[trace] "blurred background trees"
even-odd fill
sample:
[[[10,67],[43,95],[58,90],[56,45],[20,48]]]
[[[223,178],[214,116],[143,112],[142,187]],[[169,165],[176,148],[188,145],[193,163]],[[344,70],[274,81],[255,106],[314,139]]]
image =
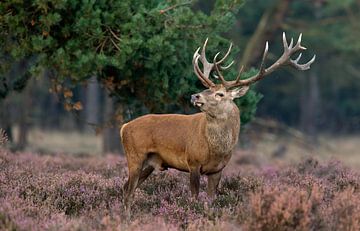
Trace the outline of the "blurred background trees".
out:
[[[76,130],[85,132],[92,128],[103,135],[103,151],[108,152],[117,151],[119,147],[118,126],[124,122],[146,113],[195,113],[189,102],[189,96],[203,88],[193,73],[191,61],[193,53],[209,36],[208,57],[213,56],[218,50],[225,51],[231,40],[237,45],[232,57],[247,68],[244,77],[254,72],[258,64],[266,40],[270,43],[269,63],[282,54],[281,33],[286,30],[288,37],[304,34],[303,43],[310,50],[304,53],[306,59],[317,53],[317,59],[309,72],[297,72],[287,68],[262,81],[245,97],[237,102],[243,110],[242,119],[244,124],[253,118],[258,105],[257,117],[277,120],[301,130],[315,140],[318,133],[354,133],[360,130],[360,90],[359,41],[360,1],[320,0],[313,1],[279,0],[264,1],[256,0],[213,0],[209,1],[159,0],[141,1],[137,0],[107,1],[44,0],[16,1],[5,0],[0,3],[0,127],[6,129],[11,138],[16,138],[18,148],[26,147],[28,129],[37,128],[48,130]],[[17,127],[16,137],[11,137],[13,127]],[[236,67],[227,76],[235,76]]]

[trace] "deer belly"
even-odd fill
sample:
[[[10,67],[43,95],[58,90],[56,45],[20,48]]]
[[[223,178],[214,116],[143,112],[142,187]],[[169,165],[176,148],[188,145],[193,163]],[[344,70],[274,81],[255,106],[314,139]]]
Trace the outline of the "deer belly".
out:
[[[150,154],[146,162],[146,164],[154,167],[155,169],[160,170],[165,170],[168,168],[174,168],[181,171],[188,171],[188,166],[186,160],[185,155],[181,153],[176,153],[169,151],[162,150],[161,152],[155,152]]]
[[[164,165],[171,168],[174,168],[181,171],[188,171],[188,165],[184,154],[180,153],[175,154],[173,153],[164,153],[162,156],[162,157],[164,161]]]
[[[173,168],[184,171],[187,171],[188,169],[185,152],[186,148],[186,141],[182,138],[175,138],[176,136],[171,133],[167,136],[161,136],[161,140],[158,136],[156,139],[153,139],[152,149],[148,151],[150,151],[157,154],[158,158],[161,159],[162,165],[166,168]]]

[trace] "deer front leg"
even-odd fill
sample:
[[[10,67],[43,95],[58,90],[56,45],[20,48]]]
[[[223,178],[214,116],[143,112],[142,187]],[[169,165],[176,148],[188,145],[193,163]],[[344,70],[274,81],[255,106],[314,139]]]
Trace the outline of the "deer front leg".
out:
[[[196,167],[196,168],[190,170],[190,188],[192,196],[192,197],[197,198],[199,193],[200,181],[200,167]]]
[[[207,192],[209,197],[213,199],[215,196],[217,192],[218,187],[221,177],[222,170],[221,172],[215,173],[208,175],[208,190]]]

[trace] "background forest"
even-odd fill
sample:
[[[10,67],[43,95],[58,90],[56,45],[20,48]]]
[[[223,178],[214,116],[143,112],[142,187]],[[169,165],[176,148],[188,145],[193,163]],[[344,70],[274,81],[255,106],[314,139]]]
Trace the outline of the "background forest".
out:
[[[118,128],[123,122],[147,113],[195,113],[189,102],[189,95],[203,89],[193,73],[191,61],[193,52],[209,36],[209,58],[219,51],[224,52],[231,40],[237,46],[232,55],[238,66],[245,65],[248,74],[256,70],[259,64],[265,41],[270,43],[270,63],[282,53],[281,35],[284,30],[289,38],[304,34],[303,44],[310,49],[304,53],[305,59],[317,54],[316,63],[310,71],[299,72],[286,68],[257,84],[249,94],[238,102],[243,111],[242,120],[244,124],[255,118],[261,118],[296,128],[315,141],[318,134],[353,134],[358,132],[360,127],[359,58],[359,1],[352,0],[342,1],[332,0],[298,1],[294,0],[252,1],[231,0],[207,1],[60,1],[35,0],[31,1],[3,1],[0,6],[1,45],[0,50],[0,126],[5,129],[15,149],[22,149],[27,146],[31,132],[35,130],[56,131],[76,131],[94,134],[94,130],[103,137],[103,152],[119,151]],[[230,72],[225,77],[234,78],[235,74]]]

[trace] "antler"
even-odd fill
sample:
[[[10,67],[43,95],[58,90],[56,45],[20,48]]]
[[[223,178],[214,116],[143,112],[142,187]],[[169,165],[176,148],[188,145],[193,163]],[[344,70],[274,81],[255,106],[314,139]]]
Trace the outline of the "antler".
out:
[[[200,46],[194,53],[192,62],[193,64],[195,74],[196,74],[205,87],[210,88],[215,86],[215,85],[209,78],[211,71],[215,69],[213,68],[224,70],[230,67],[234,62],[231,62],[229,65],[225,66],[220,66],[220,65],[227,57],[230,53],[232,46],[232,42],[230,45],[227,52],[226,53],[222,59],[216,62],[212,63],[208,62],[206,58],[206,46],[208,41],[208,37],[202,47],[201,54],[199,54]],[[203,66],[203,71],[200,70],[199,63],[198,64],[199,58]],[[219,53],[215,56],[217,57]]]
[[[282,66],[289,65],[297,69],[302,71],[310,69],[310,65],[315,61],[316,56],[315,54],[311,60],[304,64],[299,64],[298,61],[300,60],[302,53],[300,53],[298,57],[293,61],[290,56],[300,51],[306,50],[306,48],[301,45],[302,34],[300,34],[297,43],[293,46],[293,37],[291,40],[290,45],[288,45],[285,33],[283,33],[283,41],[284,51],[280,58],[268,68],[265,68],[265,64],[264,64],[268,54],[268,42],[266,42],[265,48],[259,70],[257,74],[247,79],[241,80],[240,76],[242,72],[243,68],[242,66],[236,79],[237,80],[230,81],[226,81],[222,75],[219,67],[215,64],[215,69],[218,74],[221,81],[223,85],[227,88],[242,86],[248,86],[260,80],[277,69]],[[217,64],[216,59],[219,53],[214,56],[214,63]]]

